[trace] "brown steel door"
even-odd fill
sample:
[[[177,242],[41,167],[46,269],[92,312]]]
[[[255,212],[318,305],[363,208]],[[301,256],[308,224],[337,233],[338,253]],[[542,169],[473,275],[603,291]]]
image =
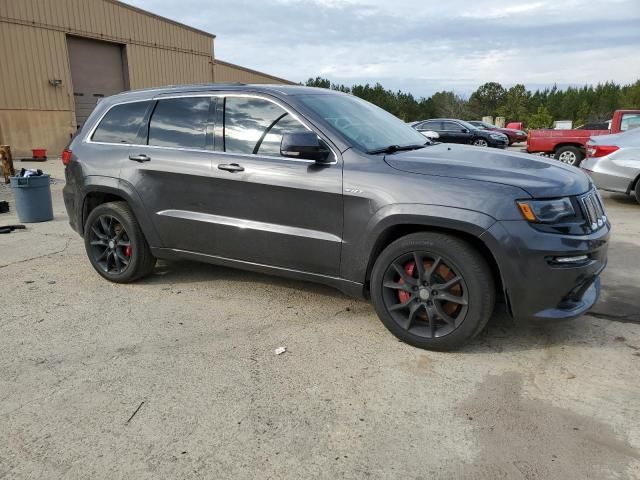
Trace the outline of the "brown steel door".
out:
[[[74,94],[76,119],[78,127],[82,125],[93,109],[99,99],[125,90],[127,82],[123,63],[123,46],[118,44],[69,36],[67,40]]]

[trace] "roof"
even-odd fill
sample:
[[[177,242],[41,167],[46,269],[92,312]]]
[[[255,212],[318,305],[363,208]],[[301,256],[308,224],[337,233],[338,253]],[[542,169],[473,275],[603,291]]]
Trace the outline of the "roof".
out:
[[[178,26],[207,36],[215,39],[216,35],[190,26],[153,13],[134,6],[128,4],[124,2],[117,0],[103,0],[116,5],[129,9],[138,13],[140,13]]]
[[[341,94],[338,91],[320,88],[297,85],[267,84],[218,83],[210,83],[206,84],[176,85],[127,91],[116,96],[143,96],[150,93],[157,95],[171,94],[211,92],[224,90],[225,91],[246,91],[270,93],[275,93],[281,95],[320,94]]]

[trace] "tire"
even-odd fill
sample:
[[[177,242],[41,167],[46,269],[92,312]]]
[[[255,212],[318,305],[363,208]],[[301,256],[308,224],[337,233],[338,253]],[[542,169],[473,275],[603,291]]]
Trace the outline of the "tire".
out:
[[[554,158],[566,164],[578,167],[584,158],[584,154],[577,147],[571,146],[566,146],[558,149],[555,153]]]
[[[118,283],[127,283],[135,281],[151,273],[155,265],[156,261],[135,217],[126,202],[110,202],[99,205],[91,211],[85,223],[84,234],[85,249],[93,267],[101,276],[110,281]]]
[[[640,179],[638,179],[635,184],[634,193],[635,198],[638,203],[640,204]]]
[[[447,351],[459,348],[482,331],[492,314],[495,301],[495,284],[490,268],[479,252],[466,242],[454,236],[432,232],[423,232],[405,236],[391,243],[378,257],[373,268],[370,286],[372,303],[380,319],[390,332],[402,341],[416,347],[430,350]],[[423,285],[416,286],[419,275],[426,281]],[[421,276],[419,266],[420,262],[423,267]]]
[[[487,140],[483,138],[477,138],[471,143],[475,146],[484,147],[488,147],[489,145]]]

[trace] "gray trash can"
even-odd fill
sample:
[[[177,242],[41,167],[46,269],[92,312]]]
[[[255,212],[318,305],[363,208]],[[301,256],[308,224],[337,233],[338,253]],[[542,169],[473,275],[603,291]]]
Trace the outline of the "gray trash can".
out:
[[[27,223],[41,222],[48,221],[53,219],[53,215],[49,175],[40,175],[42,176],[20,177],[10,177],[11,186],[14,192],[16,209],[20,222]]]

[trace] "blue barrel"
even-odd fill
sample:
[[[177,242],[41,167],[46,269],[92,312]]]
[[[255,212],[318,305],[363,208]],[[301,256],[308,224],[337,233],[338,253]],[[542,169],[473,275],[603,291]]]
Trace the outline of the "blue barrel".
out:
[[[11,177],[10,181],[15,197],[15,205],[19,220],[23,223],[31,223],[48,221],[53,219],[53,214],[50,185],[50,175],[40,175],[42,176],[20,177]]]

